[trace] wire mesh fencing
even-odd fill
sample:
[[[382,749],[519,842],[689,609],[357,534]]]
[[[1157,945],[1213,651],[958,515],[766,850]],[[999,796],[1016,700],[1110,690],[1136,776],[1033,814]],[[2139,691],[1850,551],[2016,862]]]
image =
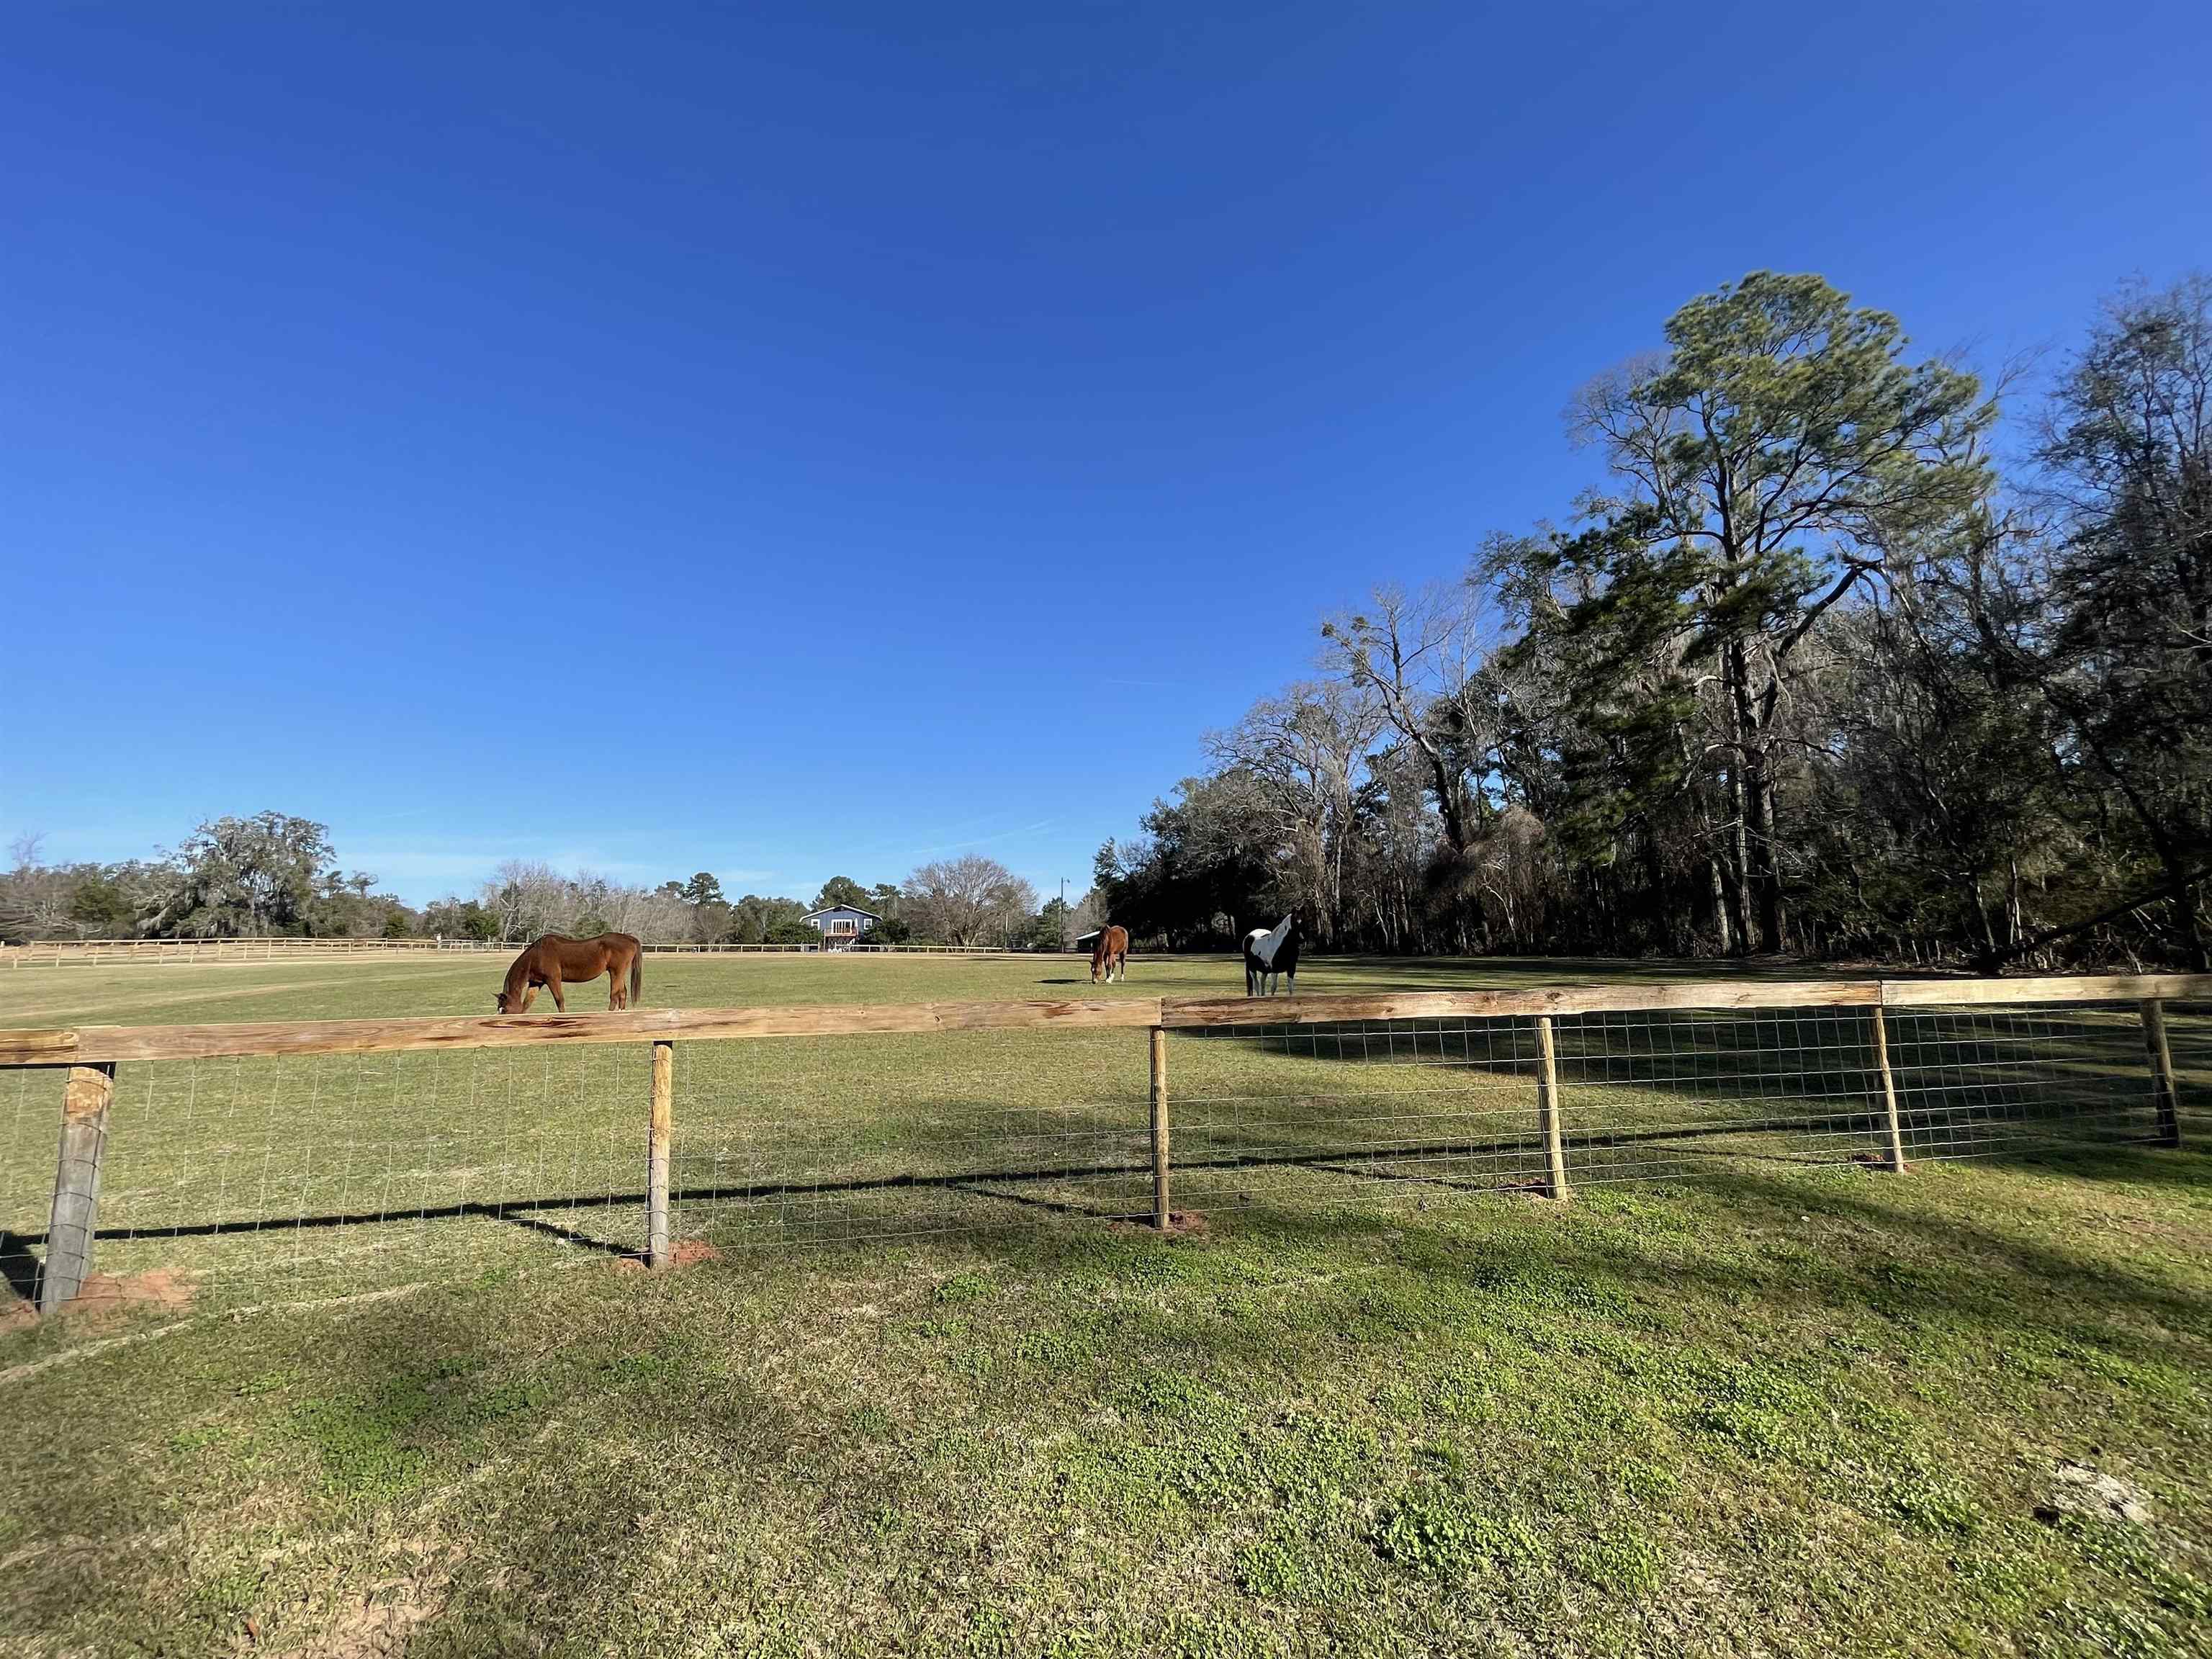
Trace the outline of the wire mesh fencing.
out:
[[[2167,1003],[2170,1054],[2175,1068],[2177,1091],[2177,1129],[2183,1142],[2201,1145],[2212,1137],[2212,997],[2201,1000],[2179,1000]]]
[[[90,1275],[72,1294],[149,1296],[213,1308],[641,1255],[658,1233],[677,1258],[1074,1223],[1158,1221],[1171,1170],[1173,1212],[1186,1217],[1260,1205],[1311,1215],[1445,1196],[1690,1177],[1731,1161],[1872,1164],[2161,1141],[2212,1130],[2212,998],[1935,1000],[1928,987],[1889,1005],[1870,984],[1799,1007],[1770,988],[1714,986],[1670,995],[1585,987],[1559,1011],[1539,994],[1238,1003],[1053,1004],[812,1011],[822,1035],[787,1035],[772,1011],[665,1011],[529,1021],[400,1021],[287,1029],[288,1053],[194,1053],[87,1067],[42,1058],[66,1033],[0,1033],[0,1262],[20,1309],[64,1279],[72,1248]],[[256,1028],[141,1028],[82,1058],[254,1045]],[[91,1222],[83,1239],[64,1237],[64,1196]],[[650,1176],[655,1134],[667,1177],[663,1203]]]
[[[2140,1012],[2132,1006],[2044,1004],[2014,1007],[1933,1006],[1891,1009],[1888,1018],[1907,1154],[1920,1158],[1978,1158],[2063,1145],[2154,1143],[2162,1139],[2158,1103]],[[2168,1019],[2169,1028],[2197,1023]]]
[[[1563,1087],[1573,1103],[1566,1133],[1569,1176],[1577,1184],[1680,1177],[1719,1158],[1747,1158],[1800,1163],[1886,1163],[1889,1148],[1875,1028],[1876,1007],[1839,1008],[1589,1014],[1561,1023]]]
[[[1547,1173],[1539,1101],[1539,1043],[1529,1020],[1445,1018],[1201,1028],[1173,1033],[1169,1047],[1176,1207],[1196,1213],[1334,1188],[1342,1199],[1379,1200],[1393,1189],[1419,1199],[1424,1188],[1506,1189],[1541,1186]]]
[[[633,1249],[643,1217],[642,1117],[647,1052],[634,1046],[202,1058],[117,1067],[98,1170],[96,1274],[83,1293],[165,1298],[188,1292],[198,1306],[337,1294],[428,1278],[457,1278],[576,1251],[604,1255]],[[0,1156],[0,1251],[18,1295],[34,1295],[51,1220],[62,1073],[21,1069],[10,1079],[7,1143]]]
[[[1177,1064],[1176,1161],[1182,1191],[1193,1192],[1190,1171],[1233,1170],[1239,1195],[1286,1176],[1349,1175],[1376,1183],[1498,1190],[1548,1190],[1553,1183],[1544,1118],[1544,1057],[1537,1024],[1525,1017],[1224,1029],[1198,1033],[1206,1061],[1229,1049],[1238,1065]],[[1757,1157],[1808,1162],[1883,1160],[1887,1146],[1869,1008],[1730,1012],[1625,1011],[1560,1016],[1552,1020],[1553,1070],[1563,1173],[1568,1185],[1681,1176],[1718,1158]],[[1217,1180],[1197,1187],[1200,1194],[1221,1190]]]
[[[721,1252],[1050,1223],[1072,1218],[1136,1221],[1151,1214],[1146,1052],[1130,1030],[1053,1033],[1020,1031],[773,1039],[676,1047],[670,1210],[678,1245],[705,1243]]]

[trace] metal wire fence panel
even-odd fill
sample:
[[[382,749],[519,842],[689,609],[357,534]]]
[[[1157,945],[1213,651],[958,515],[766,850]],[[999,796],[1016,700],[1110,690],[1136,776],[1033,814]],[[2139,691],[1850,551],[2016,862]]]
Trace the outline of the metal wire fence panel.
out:
[[[275,1299],[342,1293],[544,1260],[580,1249],[599,1255],[633,1249],[641,1234],[646,1052],[633,1047],[558,1048],[198,1060],[118,1067],[101,1165],[95,1279],[86,1293],[136,1294],[149,1272],[189,1280],[197,1302]],[[9,1231],[42,1237],[52,1186],[62,1072],[20,1073],[12,1085],[33,1097],[13,1103],[4,1185]]]
[[[1146,1057],[1139,1032],[987,1032],[678,1045],[671,1201],[674,1237],[730,1250],[1081,1218],[1135,1218],[1150,1213]]]
[[[1931,1007],[1890,1010],[1891,1051],[1905,1146],[1910,1158],[1943,1158],[1986,1156],[2053,1145],[2143,1142],[2157,1139],[2155,1102],[2139,1011],[2133,1006],[2067,1005],[2013,1006]]]
[[[1460,1018],[1200,1029],[1176,1034],[1169,1047],[1176,1206],[1197,1212],[1251,1202],[1275,1186],[1311,1191],[1318,1177],[1422,1200],[1439,1188],[1495,1190],[1540,1184],[1547,1159],[1537,1112],[1537,1049],[1534,1026],[1526,1019]]]
[[[1603,1013],[1563,1018],[1555,1024],[1568,1174],[1577,1183],[1677,1177],[1723,1158],[1742,1157],[1818,1163],[1880,1158],[1887,1142],[1873,1027],[1876,1010],[1863,1008]]]
[[[35,1268],[35,1263],[15,1241],[42,1237],[48,1224],[55,1171],[64,1073],[60,1071],[23,1068],[0,1076],[0,1251],[9,1258],[11,1282]]]
[[[2176,1074],[2179,1127],[2185,1144],[2202,1145],[2212,1136],[2212,1001],[2176,1001],[2166,1005],[2169,1047]]]

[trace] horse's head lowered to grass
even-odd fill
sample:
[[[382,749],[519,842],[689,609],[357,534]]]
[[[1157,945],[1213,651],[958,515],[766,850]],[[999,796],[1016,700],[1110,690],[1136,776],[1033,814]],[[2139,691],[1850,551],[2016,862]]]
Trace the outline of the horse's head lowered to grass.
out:
[[[619,933],[607,933],[580,940],[548,933],[525,949],[514,961],[495,1000],[496,1012],[505,1015],[527,1012],[538,987],[550,990],[557,1008],[566,1012],[562,986],[586,983],[605,973],[610,980],[610,1010],[629,1008],[641,994],[641,945],[635,937]]]
[[[1112,982],[1117,975],[1125,981],[1128,939],[1127,930],[1121,926],[1102,925],[1094,945],[1091,963],[1092,983]]]

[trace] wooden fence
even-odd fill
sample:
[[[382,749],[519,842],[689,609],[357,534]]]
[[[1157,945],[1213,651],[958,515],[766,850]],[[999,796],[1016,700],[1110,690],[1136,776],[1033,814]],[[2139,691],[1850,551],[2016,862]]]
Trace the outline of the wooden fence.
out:
[[[630,1011],[553,1015],[399,1018],[0,1030],[0,1071],[55,1067],[67,1070],[40,1301],[49,1310],[74,1297],[91,1270],[98,1231],[100,1176],[118,1067],[217,1058],[393,1054],[561,1045],[651,1045],[650,1090],[644,1109],[647,1217],[642,1253],[655,1267],[669,1262],[669,1148],[672,1131],[676,1044],[752,1039],[963,1032],[1143,1030],[1148,1033],[1152,1221],[1164,1229],[1170,1223],[1173,1173],[1166,1035],[1178,1031],[1227,1034],[1261,1028],[1293,1031],[1409,1022],[1526,1022],[1535,1041],[1537,1121],[1544,1152],[1541,1187],[1553,1199],[1570,1195],[1554,1022],[1579,1016],[1666,1015],[1694,1011],[1867,1011],[1883,1166],[1903,1171],[1907,1154],[1891,1055],[1891,1011],[2134,1005],[2142,1036],[2142,1065],[2157,1143],[2179,1145],[2182,1113],[2166,1016],[2168,1003],[2212,1001],[2212,975],[2002,980],[1693,981],[1285,998],[1149,998]]]
[[[512,941],[270,937],[229,939],[159,939],[38,941],[0,947],[0,965],[16,968],[86,964],[179,964],[276,961],[445,953],[513,954],[523,946]],[[647,955],[705,956],[757,954],[810,955],[900,954],[983,957],[1011,954],[999,947],[978,945],[842,944],[828,946],[816,941],[789,944],[646,944]]]

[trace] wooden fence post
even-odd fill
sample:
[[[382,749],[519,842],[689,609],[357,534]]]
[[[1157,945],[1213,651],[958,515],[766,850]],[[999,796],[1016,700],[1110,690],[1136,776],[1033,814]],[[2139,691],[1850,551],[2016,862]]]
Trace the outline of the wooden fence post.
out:
[[[40,1313],[51,1313],[76,1297],[92,1271],[100,1173],[115,1070],[112,1063],[69,1067],[40,1303]]]
[[[2177,1085],[2164,1018],[2163,1000],[2148,998],[2139,1004],[2144,1040],[2152,1070],[2158,1135],[2163,1145],[2178,1147],[2181,1143]]]
[[[658,1040],[653,1044],[648,1146],[648,1185],[647,1261],[652,1269],[665,1268],[670,1263],[670,1150],[672,1126],[672,1089],[673,1042]]]
[[[1899,1110],[1887,1041],[1885,1006],[1878,1003],[1871,1010],[1875,1055],[1882,1093],[1887,1149],[1887,1167],[1893,1172],[1905,1172],[1906,1163]]]
[[[1554,1032],[1551,1016],[1540,1015],[1535,1020],[1540,1054],[1538,1095],[1540,1119],[1545,1139],[1547,1162],[1547,1195],[1555,1200],[1565,1200],[1571,1195],[1565,1164]]]
[[[1151,1132],[1153,1171],[1153,1217],[1156,1227],[1164,1231],[1170,1224],[1170,1126],[1166,1066],[1166,1031],[1157,1024],[1150,1029],[1150,1094]]]

